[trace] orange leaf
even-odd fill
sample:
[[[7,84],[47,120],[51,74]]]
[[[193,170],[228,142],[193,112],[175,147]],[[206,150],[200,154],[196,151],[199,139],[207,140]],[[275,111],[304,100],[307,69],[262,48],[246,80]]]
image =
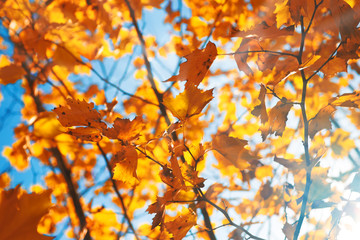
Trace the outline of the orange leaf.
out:
[[[323,129],[327,129],[330,130],[331,128],[331,124],[330,119],[332,115],[335,111],[336,110],[334,106],[330,105],[326,105],[328,106],[323,107],[309,123],[309,127],[308,132],[309,130],[309,135],[312,139],[315,135],[315,134]]]
[[[208,103],[213,99],[212,93],[212,89],[204,92],[193,85],[186,85],[184,92],[181,93],[174,98],[168,97],[163,99],[163,103],[171,112],[175,117],[182,121],[186,121],[189,118],[195,115],[200,114],[202,110],[206,105]]]
[[[217,50],[215,44],[209,41],[205,49],[201,50],[196,49],[195,51],[184,57],[188,60],[185,62],[180,64],[180,70],[178,75],[173,76],[166,81],[187,81],[186,85],[190,84],[196,86],[202,81],[204,77],[217,55]]]
[[[127,183],[133,186],[138,184],[139,182],[136,172],[138,159],[138,155],[134,146],[123,146],[122,147],[119,152],[114,155],[112,161],[116,163],[116,167],[112,170],[114,171],[113,179],[121,181],[125,183]]]
[[[135,117],[133,120],[117,118],[115,119],[113,128],[111,128],[103,129],[103,135],[111,139],[120,139],[124,141],[130,141],[134,140],[139,137],[140,133],[144,127],[144,123],[142,118],[140,117]]]
[[[174,174],[174,176],[180,180],[181,186],[173,186],[174,187],[178,187],[185,186],[184,178],[183,178],[179,164],[176,158],[172,156],[170,160],[171,165],[173,174]]]
[[[260,104],[255,107],[252,111],[251,114],[252,114],[257,117],[261,116],[260,117],[261,119],[261,123],[264,124],[268,121],[268,115],[266,110],[265,101],[266,89],[264,85],[262,84],[261,83],[261,88],[258,99],[260,100]]]
[[[236,138],[227,136],[223,134],[214,136],[212,141],[213,149],[217,151],[214,154],[216,158],[220,161],[227,161],[233,164],[233,165],[241,170],[248,168],[253,160],[257,160],[257,157],[251,155],[249,151],[243,147],[248,144],[246,140]]]
[[[0,84],[5,84],[3,85],[15,83],[18,80],[22,78],[25,73],[26,73],[22,67],[15,64],[9,64],[11,65],[4,66],[0,68]]]
[[[260,39],[280,37],[281,36],[285,36],[292,35],[294,32],[294,25],[281,29],[277,29],[276,24],[269,26],[264,20],[263,22],[255,26],[252,30],[244,31],[238,31],[233,33],[232,36],[233,37],[254,38]]]
[[[175,220],[168,222],[165,223],[165,226],[168,231],[173,234],[174,240],[180,240],[184,238],[189,230],[195,225],[196,225],[196,215],[189,211],[190,210],[185,210],[185,213],[183,213],[175,218]]]
[[[0,197],[0,210],[1,214],[0,221],[0,233],[1,239],[22,240],[26,239],[49,240],[54,238],[52,237],[44,236],[39,234],[37,231],[37,226],[40,220],[48,211],[51,205],[50,196],[52,191],[48,190],[39,194],[33,193],[30,194],[26,193],[21,193],[19,185],[16,188],[1,192]]]
[[[276,136],[282,136],[283,133],[285,129],[287,118],[287,116],[293,104],[286,102],[286,99],[282,99],[282,101],[280,101],[270,110],[269,115],[269,120],[266,124],[265,126],[262,126],[258,129],[262,131],[262,136],[263,142],[269,134],[275,133]]]
[[[85,140],[86,141],[99,142],[102,138],[102,136],[100,130],[96,128],[88,127],[80,127],[73,129],[69,129],[67,132],[68,134],[73,136],[77,139]]]
[[[85,100],[81,101],[69,98],[68,97],[67,102],[68,106],[59,106],[58,108],[54,108],[53,111],[58,115],[58,119],[63,126],[66,127],[78,126],[95,127],[100,129],[107,128],[106,124],[101,121],[101,116],[98,111],[94,109],[94,103],[87,103]]]

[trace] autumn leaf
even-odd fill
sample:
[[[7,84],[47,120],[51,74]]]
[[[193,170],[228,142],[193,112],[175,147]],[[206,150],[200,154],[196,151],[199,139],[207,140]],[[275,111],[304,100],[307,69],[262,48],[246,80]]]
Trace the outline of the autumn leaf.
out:
[[[344,94],[331,99],[328,103],[334,106],[349,107],[359,108],[360,106],[360,91],[356,91],[352,93],[346,93]]]
[[[260,115],[261,123],[264,124],[268,121],[268,115],[266,109],[265,101],[266,89],[264,85],[262,84],[261,83],[261,87],[258,99],[260,100],[260,104],[256,106],[255,107],[251,112],[254,116],[259,117]]]
[[[142,118],[140,117],[135,117],[133,120],[117,118],[115,120],[112,128],[107,128],[102,130],[103,135],[109,138],[110,139],[120,139],[124,141],[131,141],[137,139],[139,136],[144,127],[144,123]]]
[[[5,191],[6,190],[1,191],[0,200],[0,212],[2,213],[0,219],[0,233],[1,239],[8,240],[19,240],[30,239],[49,240],[54,238],[52,237],[41,235],[37,232],[37,226],[40,220],[48,211],[52,204],[50,200],[51,190],[48,190],[38,194],[34,193],[29,194],[21,191],[20,187],[18,185],[16,188]]]
[[[66,133],[76,138],[76,139],[80,139],[84,141],[86,141],[99,142],[102,138],[101,132],[99,129],[90,127],[79,127],[77,128],[69,129]]]
[[[314,138],[315,134],[321,130],[323,129],[327,129],[330,130],[331,128],[331,124],[330,119],[332,115],[335,111],[336,109],[332,105],[328,105],[324,107],[320,109],[320,110],[316,115],[316,116],[309,121],[309,136],[312,138]]]
[[[252,40],[250,39],[243,39],[239,47],[235,53],[234,54],[234,58],[237,64],[239,70],[244,72],[246,75],[251,76],[254,74],[252,70],[248,64],[247,65],[248,51],[250,47],[249,42]]]
[[[276,162],[282,165],[290,170],[298,170],[305,169],[306,165],[306,164],[303,160],[297,159],[293,159],[289,160],[289,159],[280,158],[275,155],[274,160]]]
[[[127,183],[132,186],[137,185],[139,182],[136,172],[138,161],[138,156],[137,152],[133,146],[124,146],[112,157],[112,163],[116,165],[115,166],[113,170],[114,172],[113,179],[121,181],[125,183]]]
[[[93,127],[100,129],[108,127],[105,123],[101,121],[101,116],[98,111],[94,109],[94,103],[88,103],[84,100],[81,101],[70,98],[68,98],[67,101],[68,106],[60,106],[52,110],[58,115],[58,119],[63,126],[66,127],[80,126]]]
[[[180,70],[178,75],[173,76],[166,81],[187,81],[185,85],[193,85],[197,86],[203,79],[217,55],[217,50],[215,44],[210,41],[203,50],[198,50],[197,48],[194,52],[184,57],[188,60],[185,62],[180,64]]]
[[[27,151],[27,144],[28,144],[25,136],[23,137],[22,137],[12,144],[12,147],[5,147],[3,151],[3,156],[4,156],[8,159],[12,166],[14,166],[16,169],[21,171],[26,169],[28,167],[29,163],[29,155]]]
[[[288,240],[293,240],[294,234],[296,227],[297,224],[292,225],[286,222],[282,229],[283,232]]]
[[[275,136],[282,136],[283,133],[285,129],[287,118],[287,116],[293,104],[286,101],[288,100],[284,99],[283,100],[278,102],[270,111],[269,114],[269,119],[264,126],[263,124],[259,129],[262,133],[262,138],[264,142],[266,138],[269,134],[271,134],[275,133]]]
[[[192,85],[187,85],[182,93],[178,94],[175,98],[169,97],[164,98],[163,103],[171,112],[178,119],[183,122],[189,118],[196,115],[200,114],[202,110],[213,98],[212,94],[212,90],[203,91]]]
[[[245,31],[237,31],[233,32],[232,37],[252,38],[256,38],[260,40],[268,38],[272,38],[284,36],[292,35],[294,31],[294,25],[280,29],[276,28],[276,24],[274,24],[270,26],[264,21],[254,27],[253,29]]]
[[[183,209],[182,213],[180,215],[176,216],[175,220],[167,222],[165,222],[165,226],[168,231],[173,234],[174,240],[180,240],[185,237],[188,231],[195,225],[196,225],[196,215],[190,211],[186,209]]]
[[[33,134],[38,137],[47,138],[51,139],[62,133],[66,132],[66,128],[63,127],[59,122],[56,117],[57,115],[53,112],[42,112],[33,124],[34,126]]]
[[[5,84],[3,85],[15,83],[17,81],[22,78],[25,74],[26,73],[22,67],[15,64],[12,64],[8,65],[0,67],[0,84]]]
[[[250,151],[244,148],[248,142],[245,140],[227,136],[223,134],[217,135],[213,137],[212,145],[214,150],[214,154],[218,161],[224,161],[232,164],[240,170],[243,170],[249,167],[254,160],[257,160],[257,157],[250,154]]]

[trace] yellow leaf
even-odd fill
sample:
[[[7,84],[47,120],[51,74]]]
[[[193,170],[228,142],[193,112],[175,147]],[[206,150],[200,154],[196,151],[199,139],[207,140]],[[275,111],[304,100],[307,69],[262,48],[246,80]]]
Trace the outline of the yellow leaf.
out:
[[[69,129],[67,132],[68,134],[73,136],[77,139],[85,140],[86,141],[99,142],[102,138],[101,132],[99,129],[90,127],[77,127],[79,128]]]
[[[3,152],[3,156],[4,156],[8,159],[12,166],[21,171],[26,169],[27,168],[29,163],[29,159],[27,151],[26,152],[27,146],[27,142],[25,136],[19,139],[14,143],[13,143],[12,147],[5,147]]]
[[[123,146],[113,157],[112,161],[116,164],[114,169],[113,170],[114,172],[113,179],[121,181],[125,183],[127,183],[133,186],[138,184],[139,182],[136,172],[137,167],[138,157],[135,147],[131,146]]]
[[[42,112],[34,123],[34,127],[33,134],[38,137],[47,138],[51,139],[62,133],[66,132],[66,128],[63,127],[59,122],[56,117],[56,114],[52,112]]]
[[[163,100],[163,104],[170,110],[172,114],[180,120],[185,122],[189,118],[195,115],[200,114],[202,110],[213,98],[212,93],[212,89],[204,92],[193,85],[186,85],[184,92],[181,93],[174,98],[168,97]]]
[[[266,165],[265,166],[261,166],[256,168],[255,175],[257,179],[261,180],[266,177],[273,177],[273,170],[272,166]]]

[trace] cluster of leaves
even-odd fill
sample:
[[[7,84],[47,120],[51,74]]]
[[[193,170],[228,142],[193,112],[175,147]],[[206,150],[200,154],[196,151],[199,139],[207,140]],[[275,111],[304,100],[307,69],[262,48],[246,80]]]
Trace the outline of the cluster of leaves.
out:
[[[307,239],[336,239],[341,229],[341,219],[349,216],[356,221],[359,217],[359,163],[353,155],[360,156],[358,137],[360,99],[359,82],[354,79],[359,74],[360,38],[360,2],[351,0],[230,0],[187,0],[175,2],[170,0],[116,0],[46,1],[9,0],[0,2],[1,23],[7,34],[1,37],[1,47],[12,46],[14,52],[0,57],[0,84],[7,85],[21,81],[22,97],[21,123],[14,129],[16,141],[2,152],[12,166],[0,175],[0,209],[4,216],[15,216],[10,224],[4,217],[0,218],[3,228],[0,233],[6,239],[22,239],[26,236],[35,239],[50,239],[54,236],[81,239],[117,239],[129,235],[137,239],[181,239],[188,236],[198,239],[230,238],[235,239],[275,239],[284,234],[287,239],[297,239],[302,235]],[[145,35],[141,25],[148,14],[159,14],[170,28],[165,41],[161,41],[161,36]],[[31,186],[29,193],[9,182],[16,183],[16,171],[24,171],[30,167],[41,166],[42,170],[36,185]],[[177,56],[179,61],[175,69],[163,74],[168,69],[171,56]],[[274,222],[277,227],[254,235],[255,230]],[[142,215],[152,215],[152,222]],[[323,211],[320,219],[317,211]],[[121,86],[127,82],[128,89]],[[112,100],[111,93],[118,98]],[[342,196],[348,191],[349,197]]]

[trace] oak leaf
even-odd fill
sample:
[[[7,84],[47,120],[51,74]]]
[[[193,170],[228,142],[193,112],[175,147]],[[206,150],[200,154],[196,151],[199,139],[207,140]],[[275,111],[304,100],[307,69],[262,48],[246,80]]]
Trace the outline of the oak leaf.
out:
[[[3,190],[0,195],[0,210],[1,214],[0,221],[0,235],[2,240],[22,240],[26,239],[49,240],[54,238],[52,237],[42,235],[37,232],[37,226],[40,220],[48,211],[52,204],[50,200],[51,190],[48,190],[38,194],[34,193],[29,194],[21,191],[19,185],[16,188],[5,191]]]
[[[180,69],[179,74],[168,79],[167,81],[187,81],[186,84],[187,85],[191,84],[196,86],[202,81],[204,77],[217,55],[217,50],[215,44],[210,41],[205,48],[206,49],[200,50],[196,49],[195,51],[184,57],[188,60],[185,62],[180,64]]]
[[[192,116],[200,114],[202,110],[213,98],[212,93],[212,89],[210,90],[203,91],[199,89],[193,85],[187,85],[182,93],[178,94],[175,98],[169,97],[164,98],[163,103],[171,112],[173,115],[181,121],[185,121]]]
[[[132,186],[137,185],[139,182],[136,172],[138,160],[138,155],[136,150],[135,147],[131,146],[122,146],[120,150],[113,156],[112,161],[112,162],[116,164],[113,170],[114,172],[113,179],[118,180],[131,185]]]

